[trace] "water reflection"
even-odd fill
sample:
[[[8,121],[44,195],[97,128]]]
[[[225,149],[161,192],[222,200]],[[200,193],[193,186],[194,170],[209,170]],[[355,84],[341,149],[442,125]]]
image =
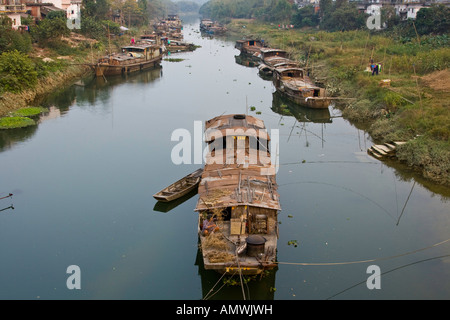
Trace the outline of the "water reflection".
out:
[[[260,64],[258,62],[252,59],[247,56],[243,55],[236,55],[235,58],[235,62],[240,65],[252,68],[256,67]]]
[[[52,93],[43,101],[38,104],[48,109],[48,112],[43,113],[37,120],[37,125],[22,128],[6,130],[0,130],[0,151],[4,151],[28,140],[36,133],[40,124],[46,121],[58,118],[65,115],[75,103],[79,106],[88,106],[101,104],[106,108],[102,111],[107,113],[111,106],[108,102],[115,86],[125,82],[129,82],[135,84],[142,84],[147,85],[162,77],[162,67],[154,69],[146,70],[141,72],[113,77],[106,79],[91,76],[78,80],[72,85],[66,88],[58,90]]]
[[[187,194],[179,198],[169,202],[165,202],[157,201],[154,206],[153,210],[156,211],[166,213],[177,207],[191,198],[197,194],[197,190],[192,190]]]
[[[330,112],[328,108],[324,109],[313,109],[301,106],[292,102],[285,98],[277,91],[273,93],[272,110],[278,114],[288,116],[292,116],[296,118],[298,122],[302,123],[306,122],[321,123],[332,123],[332,120]]]
[[[29,126],[29,127],[13,129],[5,130],[0,130],[0,151],[4,151],[12,148],[16,145],[20,143],[25,142],[33,136],[37,130],[38,125]]]

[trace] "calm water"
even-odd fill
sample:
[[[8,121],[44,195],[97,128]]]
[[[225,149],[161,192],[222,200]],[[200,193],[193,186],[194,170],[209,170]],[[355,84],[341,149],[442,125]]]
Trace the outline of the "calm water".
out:
[[[174,129],[183,128],[194,134],[194,121],[203,121],[224,113],[259,113],[268,129],[279,129],[279,169],[277,177],[282,206],[278,252],[279,268],[264,279],[250,283],[245,292],[248,299],[450,299],[450,242],[440,243],[450,238],[449,190],[425,185],[403,169],[394,169],[368,156],[365,151],[372,143],[367,134],[342,118],[337,110],[319,114],[293,107],[279,101],[270,82],[259,78],[256,68],[236,63],[234,41],[201,38],[196,20],[192,25],[185,23],[184,38],[202,47],[193,52],[170,55],[184,60],[180,62],[163,61],[161,69],[113,79],[84,79],[85,86],[75,85],[53,95],[45,104],[52,109],[35,128],[0,133],[0,197],[12,192],[13,198],[0,200],[0,254],[0,299],[203,299],[220,278],[219,274],[203,271],[198,254],[195,207],[197,196],[193,195],[169,206],[156,203],[151,194],[202,165],[198,164],[174,165],[171,160],[171,151],[178,141],[170,141]],[[66,268],[75,264],[81,269],[81,290],[68,290]],[[381,272],[381,289],[368,290],[366,283],[369,265],[377,265]],[[242,299],[241,287],[223,287],[213,298]]]

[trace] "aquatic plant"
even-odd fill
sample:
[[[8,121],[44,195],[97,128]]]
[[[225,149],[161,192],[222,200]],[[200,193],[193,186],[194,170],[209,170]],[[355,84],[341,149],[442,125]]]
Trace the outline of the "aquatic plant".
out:
[[[25,107],[27,108],[22,108],[17,110],[13,112],[11,112],[11,116],[22,117],[34,117],[39,115],[44,112],[48,111],[48,109],[39,107]]]
[[[20,128],[29,126],[37,124],[35,122],[35,121],[27,117],[20,117],[17,116],[13,117],[5,117],[0,119],[0,129],[9,129]]]

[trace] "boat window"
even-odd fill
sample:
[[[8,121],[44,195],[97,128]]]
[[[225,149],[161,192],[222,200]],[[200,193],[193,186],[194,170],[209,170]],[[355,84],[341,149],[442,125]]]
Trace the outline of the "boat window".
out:
[[[314,89],[314,93],[313,96],[315,97],[319,97],[320,95],[320,89]]]

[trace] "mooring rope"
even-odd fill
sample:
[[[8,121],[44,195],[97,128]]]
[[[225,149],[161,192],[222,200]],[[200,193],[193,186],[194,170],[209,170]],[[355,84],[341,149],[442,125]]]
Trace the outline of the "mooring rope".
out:
[[[218,284],[227,273],[228,272],[224,272],[222,275],[210,290],[205,296],[203,299],[204,300],[206,300],[218,293],[226,284],[227,283],[223,283],[222,285],[215,293],[211,294],[211,293]],[[236,270],[234,274],[230,277],[233,277],[238,271]]]
[[[312,263],[292,262],[274,262],[274,263],[287,265],[291,265],[314,266],[323,266],[340,265],[344,265],[364,263],[373,262],[392,259],[412,254],[432,248],[441,245],[450,241],[450,239],[448,239],[434,244],[430,246],[412,251],[397,255],[388,257],[371,259],[365,260],[350,261],[344,262]]]

